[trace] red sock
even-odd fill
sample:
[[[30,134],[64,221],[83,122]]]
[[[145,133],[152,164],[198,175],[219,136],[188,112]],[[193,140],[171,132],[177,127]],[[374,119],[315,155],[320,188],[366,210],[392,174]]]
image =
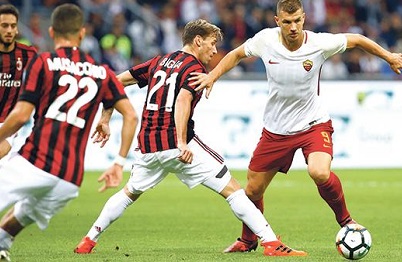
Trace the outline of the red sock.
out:
[[[317,186],[320,196],[324,199],[331,208],[335,214],[337,222],[342,226],[348,223],[351,219],[350,214],[346,206],[344,195],[341,183],[338,177],[331,171],[328,181],[322,184]]]
[[[248,228],[246,224],[243,223],[242,234],[241,239],[248,242],[254,242],[258,240],[258,237]],[[264,205],[263,198],[261,199],[256,201],[252,201],[254,204],[261,212],[262,214],[264,211]]]

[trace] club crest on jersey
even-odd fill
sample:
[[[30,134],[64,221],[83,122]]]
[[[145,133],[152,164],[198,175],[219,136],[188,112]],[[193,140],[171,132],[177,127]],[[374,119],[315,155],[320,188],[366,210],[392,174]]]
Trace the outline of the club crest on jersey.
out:
[[[313,62],[310,60],[305,60],[303,63],[303,65],[304,69],[308,72],[312,69],[313,65]]]
[[[18,71],[21,71],[23,66],[22,63],[21,58],[18,57],[18,61],[16,63],[16,67]]]

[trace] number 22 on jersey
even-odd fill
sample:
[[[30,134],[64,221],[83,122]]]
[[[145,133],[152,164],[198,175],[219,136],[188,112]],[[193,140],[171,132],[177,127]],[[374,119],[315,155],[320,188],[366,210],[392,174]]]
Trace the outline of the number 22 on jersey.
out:
[[[67,87],[66,92],[57,97],[50,106],[45,116],[46,118],[50,118],[62,122],[66,122],[79,128],[84,128],[85,124],[85,119],[78,117],[78,113],[81,107],[82,107],[88,103],[96,96],[98,89],[96,82],[90,77],[84,77],[79,80],[70,75],[64,75],[60,77],[58,82],[59,86]],[[75,98],[79,90],[86,88],[87,86],[87,91],[82,95],[75,99],[71,107],[67,109],[67,112],[61,112],[60,109],[64,104],[71,100]]]

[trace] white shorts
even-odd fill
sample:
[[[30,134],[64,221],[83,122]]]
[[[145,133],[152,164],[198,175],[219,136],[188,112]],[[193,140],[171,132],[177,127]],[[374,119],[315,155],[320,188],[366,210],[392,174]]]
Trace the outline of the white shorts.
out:
[[[8,161],[0,169],[0,212],[15,203],[14,214],[17,220],[24,226],[36,221],[39,228],[43,230],[48,226],[50,219],[70,201],[78,196],[78,186],[68,182],[37,168],[19,154],[13,154]]]
[[[230,173],[223,161],[222,157],[207,146],[197,137],[194,137],[188,145],[193,154],[193,160],[191,164],[183,163],[177,159],[180,152],[178,148],[159,152],[142,154],[139,150],[135,152],[135,158],[130,178],[126,185],[129,191],[134,194],[140,194],[151,188],[155,187],[159,183],[170,173],[174,174],[185,184],[190,188],[192,188],[202,183],[204,185],[218,193],[222,191],[230,181],[231,177]]]

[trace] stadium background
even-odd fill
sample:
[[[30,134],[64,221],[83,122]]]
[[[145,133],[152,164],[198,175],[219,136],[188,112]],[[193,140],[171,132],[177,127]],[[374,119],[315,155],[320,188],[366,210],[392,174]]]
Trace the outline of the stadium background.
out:
[[[255,252],[244,254],[223,254],[220,252],[238,236],[241,224],[230,212],[226,202],[201,186],[190,191],[173,176],[169,176],[156,188],[150,191],[105,233],[94,254],[87,256],[78,256],[71,252],[96,218],[103,205],[119,188],[98,194],[99,184],[95,181],[117,152],[119,117],[112,120],[113,136],[106,149],[100,149],[89,143],[86,164],[88,169],[78,198],[52,220],[50,228],[42,233],[34,225],[20,234],[11,251],[13,261],[62,261],[66,262],[133,261],[268,261],[261,253],[261,247]],[[400,127],[402,100],[401,77],[391,73],[384,63],[355,50],[333,58],[324,65],[321,91],[334,122],[335,157],[333,166],[348,168],[335,170],[342,180],[349,207],[355,217],[369,229],[373,238],[373,248],[364,261],[399,262],[402,255],[401,238],[402,183],[400,177],[402,172]],[[58,4],[65,2],[79,3],[86,12],[88,25],[97,29],[85,39],[83,47],[103,62],[118,61],[123,70],[156,54],[180,47],[180,29],[186,20],[195,17],[204,17],[220,25],[225,31],[226,39],[220,48],[219,58],[259,28],[273,24],[274,0],[172,0],[166,1],[144,0],[133,1],[99,0],[66,1],[48,0],[22,0],[4,1],[0,0],[0,4],[10,2],[18,6],[21,11],[20,31],[22,36],[20,40],[36,45],[40,51],[51,50],[51,43],[46,35],[51,10]],[[265,100],[264,73],[259,60],[249,60],[227,74],[222,81],[218,81],[210,99],[200,102],[196,117],[196,130],[205,141],[225,155],[233,174],[244,187],[248,157],[261,130],[262,112]],[[278,176],[265,195],[265,215],[277,233],[291,246],[309,252],[309,258],[292,259],[292,261],[318,261],[323,262],[346,261],[337,254],[334,241],[338,228],[331,211],[317,194],[316,188],[307,174],[303,161],[298,154],[288,176]],[[319,31],[344,32],[361,32],[394,51],[401,52],[401,21],[402,1],[374,0],[304,0],[307,17],[306,28]],[[101,36],[111,33],[114,23],[124,28],[130,43],[123,39],[121,45],[113,45],[113,35],[102,45]],[[134,87],[126,89],[136,108],[141,111],[145,91]],[[20,136],[20,144],[29,130],[28,124]],[[129,57],[124,56],[127,45],[132,49]],[[260,21],[253,17],[263,17]]]
[[[219,25],[225,34],[224,41],[219,44],[219,53],[211,64],[210,69],[229,51],[263,28],[275,26],[273,18],[276,0],[136,0],[79,0],[73,1],[51,0],[18,0],[14,1],[0,1],[2,3],[11,2],[20,9],[20,41],[34,45],[41,51],[52,50],[51,42],[47,35],[50,13],[56,5],[67,2],[79,4],[85,12],[88,33],[81,47],[101,62],[106,63],[118,73],[155,55],[181,48],[180,32],[184,24],[191,19],[202,17]],[[402,119],[402,91],[399,85],[402,78],[390,70],[388,64],[357,49],[332,58],[323,65],[321,92],[333,120],[335,129],[334,137],[335,149],[334,167],[345,168],[402,167],[402,137],[398,132],[400,125],[395,119]],[[260,135],[266,94],[264,68],[260,59],[247,59],[219,80],[210,99],[201,102],[196,113],[196,133],[225,157],[230,167],[237,169],[245,169],[253,149]],[[307,15],[305,28],[316,31],[341,32],[356,32],[364,34],[394,52],[402,52],[402,1],[392,0],[303,0]],[[112,121],[112,139],[104,150],[89,143],[86,164],[87,170],[103,170],[113,160],[118,148],[121,119],[115,115]],[[126,89],[137,110],[141,113],[145,92],[134,87]],[[296,156],[293,167],[304,169],[305,165],[300,151]],[[22,144],[31,127],[28,123],[20,134],[18,144]]]

